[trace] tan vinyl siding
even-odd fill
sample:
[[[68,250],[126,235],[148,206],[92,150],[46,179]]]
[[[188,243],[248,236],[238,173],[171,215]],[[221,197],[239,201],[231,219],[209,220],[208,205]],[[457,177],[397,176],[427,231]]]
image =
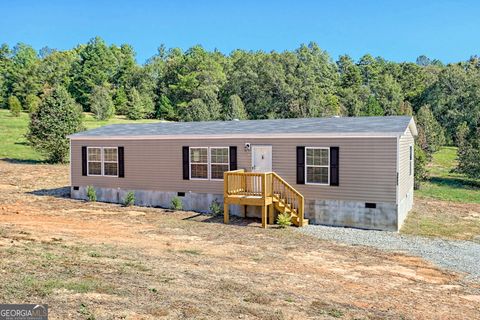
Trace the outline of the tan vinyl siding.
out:
[[[410,130],[408,128],[406,134],[401,136],[399,140],[399,189],[398,200],[404,199],[409,190],[413,187],[414,177],[413,167],[412,169],[412,175],[410,175],[410,171],[409,150],[409,146],[414,144],[414,139]]]
[[[273,159],[273,170],[285,179],[302,193],[307,200],[321,199],[338,200],[355,200],[369,202],[395,202],[396,190],[396,163],[397,137],[360,137],[358,138],[291,138],[277,139],[269,138],[243,139],[239,138],[217,139],[128,140],[72,140],[72,170],[71,174],[73,186],[84,186],[91,185],[102,187],[181,192],[210,193],[223,194],[223,181],[189,180],[182,180],[182,146],[220,147],[225,146],[237,146],[238,150],[237,154],[238,168],[244,168],[249,171],[251,167],[251,152],[243,150],[245,143],[264,145],[272,145]],[[296,185],[296,146],[315,147],[325,147],[336,146],[340,148],[339,156],[340,186],[304,185]],[[125,146],[125,178],[107,177],[90,177],[81,175],[81,146]]]

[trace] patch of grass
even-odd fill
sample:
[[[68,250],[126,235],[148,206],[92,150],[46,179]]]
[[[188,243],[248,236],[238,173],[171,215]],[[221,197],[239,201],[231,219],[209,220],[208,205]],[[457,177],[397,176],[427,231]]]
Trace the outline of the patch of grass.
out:
[[[179,250],[178,252],[190,255],[201,255],[201,251],[196,249],[182,249],[184,250]]]
[[[160,120],[152,119],[130,120],[128,119],[124,116],[116,116],[108,120],[102,120],[102,121],[95,119],[91,113],[84,113],[85,116],[83,121],[84,125],[87,129],[91,129],[106,125],[115,124],[139,123],[151,123],[160,122]]]
[[[27,129],[29,118],[28,114],[22,113],[17,117],[12,116],[8,110],[0,110],[0,159],[3,158],[14,159],[24,161],[31,161],[33,162],[43,160],[42,156],[30,147],[27,142],[25,135],[27,133]]]
[[[103,256],[99,253],[95,251],[90,251],[88,255],[91,257],[98,258]]]
[[[123,266],[135,269],[139,271],[145,272],[150,270],[150,269],[140,262],[132,261],[128,261],[124,263]]]
[[[48,252],[47,252],[44,254],[44,258],[47,260],[53,261],[59,259],[60,257],[52,253]]]
[[[45,297],[53,293],[54,290],[59,289],[65,289],[77,293],[97,292],[100,293],[113,293],[113,288],[110,284],[105,284],[98,280],[93,278],[71,279],[67,280],[57,279],[38,279],[33,276],[27,276],[23,278],[21,285],[24,291],[36,296]]]
[[[457,165],[457,148],[453,147],[444,147],[433,155],[432,161],[429,165],[428,169],[430,177],[429,180],[423,183],[421,189],[415,192],[416,196],[433,199],[467,203],[480,203],[480,181],[468,178],[462,174],[453,172]]]
[[[273,301],[273,299],[267,294],[266,294],[259,292],[251,292],[248,296],[243,299],[246,302],[260,304],[264,305],[268,305],[272,303]]]
[[[158,293],[158,289],[157,289],[153,287],[149,288],[148,287],[148,291],[150,291],[152,293],[157,294]]]
[[[341,318],[343,317],[345,313],[344,312],[333,305],[320,301],[316,300],[312,302],[311,307],[311,312],[317,315],[327,315],[334,318]]]
[[[86,320],[95,320],[95,318],[94,314],[90,311],[88,307],[85,303],[81,303],[79,309],[79,313],[84,316]]]
[[[286,297],[288,298],[285,298],[285,301],[289,303],[293,303],[296,301],[292,298],[290,297]]]
[[[25,136],[28,129],[29,115],[23,111],[18,117],[13,117],[9,111],[10,110],[0,109],[0,159],[5,158],[25,162],[34,162],[43,161],[44,159],[42,155],[29,146]],[[122,116],[117,116],[111,119],[104,121],[98,121],[89,113],[85,113],[84,122],[84,126],[88,129],[110,124],[135,123],[147,123],[158,122],[159,120],[146,119],[140,120],[129,120]]]
[[[413,210],[408,216],[401,230],[401,233],[426,236],[431,237],[438,237],[454,239],[469,240],[480,242],[480,219],[458,214],[455,214],[454,210],[445,212],[430,212],[433,208],[427,209],[420,209]]]

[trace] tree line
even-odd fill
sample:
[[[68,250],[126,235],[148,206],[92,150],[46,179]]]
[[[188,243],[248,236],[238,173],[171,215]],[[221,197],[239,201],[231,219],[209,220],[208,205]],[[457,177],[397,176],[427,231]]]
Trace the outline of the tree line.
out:
[[[136,62],[134,49],[129,45],[108,45],[98,36],[70,50],[60,51],[44,47],[38,52],[28,45],[20,43],[12,48],[5,44],[0,47],[0,107],[11,109],[14,115],[23,110],[38,115],[39,106],[46,105],[52,108],[54,96],[73,103],[78,110],[93,112],[98,119],[107,119],[116,114],[132,119],[152,118],[180,121],[315,117],[340,115],[351,116],[415,115],[419,129],[417,144],[418,164],[425,163],[442,144],[449,144],[459,146],[459,170],[472,177],[480,177],[480,59],[473,55],[469,60],[445,65],[439,61],[421,55],[416,62],[393,62],[366,54],[357,61],[344,54],[335,61],[314,42],[291,51],[272,52],[236,50],[227,55],[216,50],[208,51],[198,45],[184,51],[178,48],[167,49],[163,45],[143,66]],[[423,176],[419,166],[419,177]]]

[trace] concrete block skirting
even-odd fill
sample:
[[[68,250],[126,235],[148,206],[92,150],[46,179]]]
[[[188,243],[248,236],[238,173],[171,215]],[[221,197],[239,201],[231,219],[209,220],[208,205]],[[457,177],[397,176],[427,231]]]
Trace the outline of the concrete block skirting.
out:
[[[394,231],[398,231],[413,203],[413,190],[411,190],[398,206],[394,203],[376,203],[376,208],[365,208],[365,202],[338,200],[305,200],[305,217],[310,220],[309,224],[318,224],[336,226]],[[141,206],[170,208],[172,198],[179,194],[175,192],[170,192],[147,190],[128,190],[113,188],[107,188],[95,187],[98,202],[122,203],[128,191],[135,191],[135,204]],[[205,213],[209,211],[209,206],[215,198],[223,208],[223,194],[187,193],[183,196],[179,197],[183,204],[183,209]],[[71,188],[71,198],[87,200],[86,186],[80,186],[78,191]],[[261,217],[261,207],[249,206],[247,210],[247,217]],[[230,211],[231,215],[241,216],[241,206],[230,205]]]
[[[334,226],[351,227],[367,229],[372,229],[394,231],[398,231],[397,216],[397,205],[394,203],[376,203],[376,208],[366,208],[365,202],[356,201],[334,200],[305,200],[306,214],[306,218],[310,219],[310,224],[318,224]]]
[[[113,203],[123,203],[123,200],[129,191],[133,191],[135,194],[135,205],[141,206],[152,207],[170,208],[172,199],[179,194],[176,192],[169,192],[149,190],[127,190],[116,188],[112,188],[94,187],[96,191],[97,201]],[[182,200],[183,209],[205,213],[209,211],[210,204],[216,199],[223,209],[223,194],[211,194],[189,193],[188,192],[183,196],[178,197]],[[78,191],[71,188],[71,197],[77,199],[88,200],[87,193],[87,186],[80,186]],[[231,206],[231,214],[240,215],[240,208],[237,206]]]

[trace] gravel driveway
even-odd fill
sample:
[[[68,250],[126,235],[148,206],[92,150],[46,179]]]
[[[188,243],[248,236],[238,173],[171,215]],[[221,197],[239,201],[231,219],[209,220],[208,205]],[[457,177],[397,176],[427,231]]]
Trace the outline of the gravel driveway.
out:
[[[466,273],[469,280],[480,281],[480,244],[469,241],[450,240],[436,239],[416,236],[404,235],[394,232],[376,231],[314,225],[310,225],[303,228],[297,228],[296,231],[325,240],[331,240],[352,245],[362,245],[376,248],[387,251],[396,251],[405,252],[411,255],[419,256],[443,268],[458,272]]]

